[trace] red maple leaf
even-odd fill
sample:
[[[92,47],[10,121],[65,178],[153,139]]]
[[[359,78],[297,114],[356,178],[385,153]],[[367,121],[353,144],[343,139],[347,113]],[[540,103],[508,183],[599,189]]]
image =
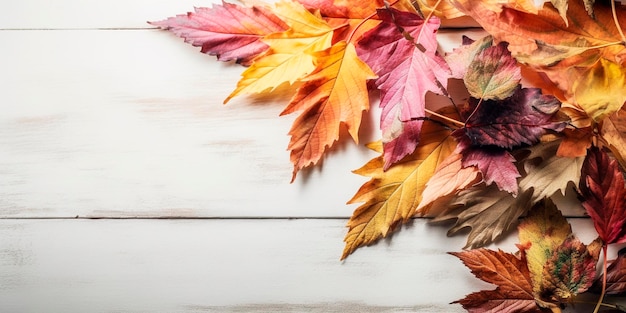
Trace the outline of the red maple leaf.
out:
[[[465,298],[454,302],[460,304],[470,312],[497,312],[506,313],[543,312],[537,305],[534,297],[530,275],[526,262],[512,254],[500,250],[496,251],[484,249],[476,249],[451,254],[461,259],[476,277],[484,281],[499,286],[494,290],[485,290],[467,295]]]
[[[596,147],[592,147],[589,151],[583,165],[581,173],[582,174],[579,187],[584,200],[582,204],[593,221],[596,230],[605,244],[626,242],[626,190],[624,178],[616,161],[610,159],[607,153]]]

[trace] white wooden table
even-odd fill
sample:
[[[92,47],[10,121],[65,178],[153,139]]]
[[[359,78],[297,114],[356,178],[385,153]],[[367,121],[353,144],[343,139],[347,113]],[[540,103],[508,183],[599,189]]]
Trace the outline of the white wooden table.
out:
[[[289,97],[239,97],[224,107],[221,102],[235,86],[242,69],[237,65],[220,63],[169,33],[152,28],[146,21],[161,19],[212,3],[204,0],[56,0],[1,1],[0,6],[0,91],[0,312],[464,312],[460,306],[447,304],[473,291],[494,288],[475,279],[459,260],[445,253],[462,249],[465,237],[446,238],[446,230],[417,219],[390,239],[360,250],[340,263],[346,221],[356,206],[344,204],[366,180],[350,172],[374,157],[374,153],[349,141],[341,142],[318,167],[300,174],[295,183],[289,184],[292,169],[286,149],[292,116],[277,117]],[[379,138],[375,113],[366,115],[361,135],[362,144]],[[589,220],[575,218],[571,220],[577,234],[587,242],[595,236]],[[463,32],[477,35],[479,31],[444,31],[443,46],[458,41]],[[498,246],[512,252],[516,236],[511,236]]]

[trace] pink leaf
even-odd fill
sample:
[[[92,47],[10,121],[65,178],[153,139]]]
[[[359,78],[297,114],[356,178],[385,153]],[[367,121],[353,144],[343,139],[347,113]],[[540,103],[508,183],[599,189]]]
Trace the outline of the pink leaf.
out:
[[[463,157],[462,164],[463,168],[471,166],[476,166],[482,174],[487,185],[495,182],[499,189],[517,196],[518,188],[517,178],[522,177],[514,164],[515,159],[507,150],[494,146],[486,146],[484,147],[468,147],[462,150]]]
[[[379,9],[378,14],[382,21],[378,26],[366,33],[360,41],[357,52],[362,59],[370,66],[379,77],[376,81],[377,88],[381,90],[381,127],[384,139],[383,144],[392,146],[384,148],[385,169],[414,151],[418,143],[415,139],[419,133],[414,132],[422,123],[409,123],[413,119],[425,117],[425,95],[429,91],[439,94],[443,94],[450,76],[450,71],[445,61],[437,52],[436,33],[440,25],[439,19],[434,17],[427,21],[415,14],[391,9]],[[411,131],[408,135],[402,136],[405,130]]]
[[[163,20],[149,23],[172,32],[194,46],[201,46],[201,52],[216,56],[221,61],[230,61],[234,60],[244,65],[249,65],[255,57],[267,50],[268,46],[260,40],[265,35],[286,30],[288,26],[279,18],[264,7],[246,7],[224,2],[222,5],[215,4],[210,8],[199,7],[192,12]]]

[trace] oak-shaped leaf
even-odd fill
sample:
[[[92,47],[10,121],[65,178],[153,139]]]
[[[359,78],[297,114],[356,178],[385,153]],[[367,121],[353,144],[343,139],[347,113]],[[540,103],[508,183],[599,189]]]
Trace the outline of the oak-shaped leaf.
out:
[[[447,80],[450,76],[450,71],[445,61],[437,51],[436,33],[440,25],[440,19],[433,17],[426,21],[417,14],[391,9],[378,9],[378,17],[382,20],[380,24],[362,36],[357,45],[357,53],[372,69],[379,77],[376,81],[377,88],[381,90],[381,100],[380,105],[382,109],[380,126],[383,134],[385,169],[412,152],[417,146],[422,121],[413,119],[425,118],[425,96],[428,91],[440,94],[446,93]]]
[[[502,101],[490,100],[483,101],[470,97],[466,123],[465,127],[456,132],[462,132],[471,140],[471,144],[477,146],[493,145],[508,149],[525,144],[531,145],[538,142],[541,136],[549,130],[560,131],[566,126],[566,121],[557,113],[560,107],[560,103],[555,97],[548,95],[542,95],[540,89],[534,88],[517,88],[512,96]]]
[[[489,186],[479,185],[465,189],[452,198],[445,197],[434,201],[431,205],[430,210],[434,218],[433,222],[457,220],[447,234],[452,235],[465,228],[471,228],[465,248],[475,248],[484,246],[493,242],[517,224],[518,218],[530,210],[533,205],[559,191],[564,195],[569,183],[580,181],[580,172],[584,158],[566,158],[555,156],[560,141],[553,141],[514,151],[513,155],[518,155],[518,169],[523,176],[518,180],[519,189],[517,197],[499,189],[493,184]]]
[[[507,42],[500,42],[499,44],[483,49],[476,54],[470,64],[463,78],[464,83],[472,97],[485,100],[503,100],[511,96],[516,91],[521,79],[521,72],[516,60],[511,55],[507,48]]]
[[[531,209],[529,213],[518,226],[518,232],[519,244],[526,247],[525,254],[535,295],[539,294],[545,278],[544,273],[544,267],[557,248],[562,245],[564,241],[572,235],[572,231],[571,226],[551,200],[546,199],[539,202]]]
[[[224,104],[237,95],[271,92],[283,84],[292,84],[301,79],[315,69],[314,58],[314,53],[330,48],[333,35],[333,30],[322,18],[319,14],[311,13],[299,3],[283,0],[274,4],[272,12],[285,21],[289,27],[287,31],[273,33],[263,37],[262,41],[269,46],[268,51],[260,57],[254,60],[251,66],[243,72],[235,90],[225,99]]]
[[[415,151],[386,171],[383,170],[384,160],[382,155],[373,159],[359,169],[353,172],[360,175],[372,178],[362,186],[348,203],[363,203],[354,212],[347,224],[349,229],[344,240],[346,244],[341,259],[345,258],[360,246],[371,244],[380,238],[385,237],[397,226],[415,215],[415,211],[422,198],[426,183],[443,160],[454,151],[456,144],[455,140],[450,136],[450,130],[434,123],[429,122],[424,125],[420,143]]]
[[[453,302],[461,304],[467,311],[475,313],[481,312],[524,313],[544,312],[537,304],[533,295],[531,281],[526,262],[513,254],[507,253],[501,250],[495,251],[484,249],[476,249],[467,251],[451,253],[463,262],[477,278],[497,286],[496,290],[485,290],[473,293],[460,300]]]
[[[260,40],[271,33],[284,31],[289,27],[270,10],[262,6],[247,7],[225,2],[221,4],[213,4],[212,8],[202,7],[195,8],[195,12],[178,15],[161,21],[149,22],[150,24],[172,32],[194,46],[201,46],[201,52],[216,56],[221,61],[230,61],[234,60],[244,65],[250,65],[253,59],[267,50],[269,46]]]
[[[569,237],[559,246],[553,251],[551,256],[546,262],[543,271],[540,295],[543,299],[559,302],[565,302],[586,291],[592,286],[595,277],[597,258],[592,255],[584,244],[578,239],[573,237]]]
[[[592,147],[588,152],[587,156],[583,165],[579,187],[583,200],[582,204],[593,221],[596,230],[601,238],[606,244],[626,242],[626,187],[624,177],[616,161],[610,159],[607,153],[596,147]]]
[[[354,141],[358,143],[358,133],[363,111],[369,109],[369,97],[366,84],[367,80],[375,78],[375,74],[358,57],[352,43],[340,42],[326,50],[315,54],[317,66],[314,72],[304,78],[303,83],[299,88],[282,114],[286,114],[298,111],[303,111],[295,120],[289,133],[291,137],[288,149],[291,153],[291,161],[294,166],[292,181],[300,169],[318,162],[327,148],[331,146],[338,140],[341,124],[345,125]]]

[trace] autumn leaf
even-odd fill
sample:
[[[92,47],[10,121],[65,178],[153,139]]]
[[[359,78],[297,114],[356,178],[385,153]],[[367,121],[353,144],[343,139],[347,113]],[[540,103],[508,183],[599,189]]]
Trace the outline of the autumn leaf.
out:
[[[294,165],[292,181],[299,170],[305,167],[318,162],[326,149],[334,144],[339,138],[340,125],[344,124],[355,142],[358,142],[358,130],[361,123],[362,112],[369,109],[369,102],[366,81],[375,78],[375,74],[357,57],[354,45],[341,42],[322,52],[318,52],[315,56],[317,67],[314,72],[307,76],[282,114],[287,114],[297,111],[303,112],[296,118],[289,133],[291,138],[288,148],[291,152],[291,160]]]
[[[494,185],[487,186],[481,185],[475,186],[462,191],[453,199],[441,198],[433,202],[430,210],[437,213],[432,222],[447,221],[457,219],[447,234],[453,235],[465,228],[471,228],[465,248],[475,248],[484,246],[499,238],[518,222],[518,218],[524,214],[535,204],[545,198],[553,195],[559,191],[564,194],[569,182],[578,182],[580,178],[580,172],[584,158],[562,158],[556,156],[556,151],[560,142],[554,141],[514,151],[516,155],[529,151],[517,161],[518,169],[522,175],[518,182],[519,188],[517,197],[513,197],[510,193],[500,190]]]
[[[476,277],[488,283],[494,284],[498,287],[494,290],[476,292],[468,295],[464,298],[453,303],[460,303],[468,312],[476,312],[528,313],[543,312],[537,304],[533,295],[530,276],[525,262],[514,255],[500,250],[494,251],[483,249],[477,249],[463,252],[449,253],[462,260],[463,264],[467,266]]]
[[[525,251],[527,261],[533,287],[533,292],[537,295],[540,293],[544,278],[544,266],[552,256],[554,251],[573,233],[570,225],[553,203],[549,200],[544,200],[535,205],[529,213],[518,226],[518,232],[519,242],[521,246],[529,246]]]
[[[577,157],[586,156],[587,152],[587,149],[591,147],[592,142],[594,135],[592,127],[586,127],[584,128],[568,128],[564,129],[561,133],[563,135],[561,143],[557,152],[557,156],[562,157]]]
[[[486,31],[499,41],[505,41],[509,43],[508,48],[516,58],[520,54],[529,55],[537,49],[537,42],[541,42],[546,45],[565,47],[581,40],[586,40],[588,49],[584,52],[588,53],[582,59],[602,56],[607,59],[616,62],[619,55],[625,52],[626,47],[620,43],[622,39],[614,23],[610,5],[603,4],[595,6],[595,19],[588,15],[581,0],[569,1],[568,14],[570,24],[566,25],[557,9],[547,3],[537,14],[530,13],[508,6],[502,6],[499,11],[494,11],[490,5],[480,0],[455,0],[456,4],[477,20]],[[626,8],[618,4],[616,10],[621,25],[626,25]],[[600,54],[590,50],[600,50]],[[602,48],[592,48],[597,46],[602,46]]]
[[[344,259],[360,246],[367,245],[382,237],[386,237],[400,222],[405,222],[415,214],[415,210],[421,200],[426,183],[433,174],[439,164],[455,149],[456,143],[450,136],[450,131],[438,124],[426,123],[422,131],[422,139],[415,152],[405,158],[386,171],[383,170],[384,158],[380,156],[371,160],[354,173],[372,178],[362,186],[348,203],[364,203],[357,208],[347,224],[349,230],[344,240],[346,244],[341,258]]]
[[[597,147],[592,147],[588,153],[582,168],[582,175],[579,186],[580,191],[584,199],[582,203],[587,212],[593,221],[596,230],[601,238],[606,244],[626,242],[626,189],[624,177],[618,166],[616,161],[610,159],[608,155]]]
[[[215,4],[210,8],[199,7],[193,12],[169,18],[165,20],[154,22],[149,22],[150,24],[172,32],[194,46],[201,46],[201,52],[216,56],[221,61],[230,61],[234,60],[244,65],[250,65],[253,59],[267,50],[268,46],[259,39],[271,33],[285,31],[289,27],[267,8],[260,6],[246,7],[225,2],[221,4]]]
[[[606,117],[620,110],[622,106],[626,103],[626,67],[604,59],[601,59],[574,81],[572,87],[573,97],[575,102],[586,111],[588,115],[596,121],[601,121]]]
[[[485,246],[495,241],[514,226],[520,217],[528,211],[532,205],[531,200],[533,193],[531,189],[519,192],[516,198],[508,192],[499,190],[494,184],[486,187],[480,185],[462,191],[451,201],[434,202],[431,209],[434,212],[441,212],[431,221],[435,223],[457,219],[448,232],[449,237],[466,228],[470,228],[465,249],[472,249]]]
[[[462,190],[478,183],[481,181],[481,175],[479,170],[474,166],[462,167],[462,156],[457,150],[440,163],[432,177],[429,179],[423,192],[423,197],[417,209],[417,214],[425,215],[429,213],[429,205],[436,200],[447,196]]]
[[[471,144],[479,146],[488,145],[498,146],[504,148],[511,148],[525,144],[534,144],[538,142],[540,137],[545,134],[547,130],[560,131],[567,125],[556,115],[561,103],[554,97],[547,95],[542,95],[540,90],[535,88],[517,88],[512,96],[502,101],[488,100],[482,101],[471,97],[467,111],[471,113],[465,123],[465,127],[457,131],[457,136],[463,133],[471,140]]]
[[[565,302],[586,291],[591,287],[594,281],[596,268],[597,259],[590,254],[586,246],[576,238],[569,237],[559,246],[553,251],[552,255],[547,261],[544,267],[540,294],[544,298],[559,302]]]
[[[315,69],[313,53],[322,51],[330,47],[333,33],[333,29],[323,20],[320,15],[311,13],[298,3],[284,0],[276,3],[273,12],[285,21],[290,28],[284,32],[269,34],[261,40],[270,47],[267,53],[255,60],[253,64],[242,73],[242,77],[234,91],[225,99],[224,104],[237,95],[246,94],[261,93],[274,90],[284,83],[292,84],[311,72]]]
[[[515,158],[506,150],[496,146],[490,146],[474,147],[470,146],[462,150],[463,159],[462,166],[466,168],[472,166],[477,167],[484,178],[485,185],[489,185],[495,183],[500,190],[506,191],[517,196],[518,189],[517,178],[522,177],[514,164]]]
[[[462,36],[462,45],[456,48],[451,52],[445,55],[445,59],[451,70],[451,78],[463,79],[467,72],[470,65],[474,60],[477,54],[493,45],[493,36],[486,36],[476,41],[464,35]]]
[[[381,100],[380,105],[382,109],[380,126],[383,133],[384,154],[385,160],[384,168],[387,169],[393,164],[412,152],[417,146],[421,121],[410,120],[425,117],[425,95],[429,91],[439,94],[444,94],[450,72],[444,59],[437,52],[436,33],[440,25],[439,19],[434,17],[425,22],[419,15],[408,12],[403,12],[392,8],[378,10],[378,15],[382,22],[364,35],[358,44],[357,53],[372,69],[379,77],[376,81],[377,88],[381,90]]]
[[[519,180],[519,185],[521,190],[525,190],[533,188],[533,204],[558,192],[564,195],[568,185],[570,182],[575,183],[579,181],[581,176],[581,169],[584,161],[584,157],[577,157],[573,158],[556,156],[556,152],[559,145],[559,141],[552,141],[554,142],[545,143],[527,148],[530,153],[521,163],[523,164],[523,170],[526,174]]]
[[[623,169],[626,169],[626,106],[623,106],[621,110],[605,119],[602,124],[600,132],[602,139],[606,142],[607,146],[611,151]]]
[[[468,69],[463,78],[463,80],[471,96],[478,99],[491,100],[503,100],[511,96],[517,91],[519,83],[521,79],[521,73],[516,61],[512,57],[506,47],[508,43],[502,42],[494,46],[488,47],[478,52],[469,65]]]
[[[619,251],[617,259],[611,261],[611,262],[607,269],[606,280],[606,294],[613,295],[617,295],[626,293],[626,251],[623,249]],[[603,275],[595,281],[591,289],[596,292],[601,292],[602,287]]]

